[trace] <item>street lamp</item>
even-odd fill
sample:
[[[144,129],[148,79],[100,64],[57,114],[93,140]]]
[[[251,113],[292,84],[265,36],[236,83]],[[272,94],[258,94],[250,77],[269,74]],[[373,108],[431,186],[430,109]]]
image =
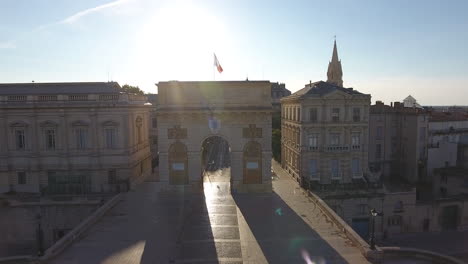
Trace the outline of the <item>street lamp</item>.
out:
[[[375,209],[371,209],[370,212],[372,219],[372,227],[369,241],[370,243],[370,249],[375,250],[375,217],[379,216],[383,216],[383,213],[381,212],[379,212],[374,208]]]
[[[40,213],[39,212],[36,216],[37,223],[36,236],[37,242],[38,256],[43,256],[44,252],[43,243],[43,231],[41,225],[41,218],[42,218]]]

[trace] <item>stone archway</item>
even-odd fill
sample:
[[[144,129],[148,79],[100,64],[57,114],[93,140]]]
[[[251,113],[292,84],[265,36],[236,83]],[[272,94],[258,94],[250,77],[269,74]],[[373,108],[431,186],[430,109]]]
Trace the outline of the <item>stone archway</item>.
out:
[[[261,144],[255,141],[250,141],[245,144],[243,155],[243,184],[262,184],[262,149]]]
[[[207,165],[203,163],[211,161],[203,158],[203,145],[206,140],[213,139],[224,139],[229,144],[230,185],[233,192],[271,192],[271,114],[272,110],[271,101],[271,84],[266,81],[236,81],[202,82],[184,82],[173,81],[157,83],[159,92],[157,113],[158,133],[158,146],[160,160],[159,173],[161,182],[168,182],[167,186],[178,184],[184,185],[184,190],[199,191],[203,181],[203,174]],[[175,152],[186,153],[181,156],[173,154],[171,148],[178,141],[187,148]],[[183,171],[181,163],[185,166]]]
[[[188,159],[187,150],[186,146],[182,143],[176,140],[169,148],[168,162],[169,172],[169,183],[172,185],[183,185],[189,183],[188,172]]]

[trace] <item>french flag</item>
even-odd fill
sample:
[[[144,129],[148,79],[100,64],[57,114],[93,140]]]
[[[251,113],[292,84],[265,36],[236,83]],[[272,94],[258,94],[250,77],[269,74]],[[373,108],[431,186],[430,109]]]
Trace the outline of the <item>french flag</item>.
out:
[[[223,71],[223,69],[218,60],[216,56],[216,54],[214,54],[214,65],[217,69],[219,73],[222,73]]]

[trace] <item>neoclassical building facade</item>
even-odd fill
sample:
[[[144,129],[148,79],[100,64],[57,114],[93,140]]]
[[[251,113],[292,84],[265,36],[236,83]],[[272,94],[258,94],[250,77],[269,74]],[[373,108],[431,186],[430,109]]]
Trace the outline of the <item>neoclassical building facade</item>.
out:
[[[117,191],[127,188],[133,183],[142,179],[151,169],[151,157],[148,136],[149,108],[146,97],[121,93],[118,83],[111,82],[103,83],[40,83],[0,84],[0,192],[30,192],[46,194],[78,194]]]
[[[368,135],[369,109],[371,96],[357,91],[352,88],[343,88],[341,62],[339,61],[335,42],[332,59],[329,65],[327,82],[321,81],[307,84],[304,88],[287,97],[281,99],[282,115],[282,166],[301,183],[305,180],[318,184],[345,183],[351,183],[355,181],[363,181],[368,171]]]
[[[227,81],[185,82],[172,81],[158,83],[158,103],[157,110],[159,165],[159,178],[169,189],[200,190],[203,180],[203,147],[206,142],[215,139],[221,139],[229,145],[231,187],[233,192],[271,192],[271,114],[272,110],[271,99],[271,83],[266,81]]]

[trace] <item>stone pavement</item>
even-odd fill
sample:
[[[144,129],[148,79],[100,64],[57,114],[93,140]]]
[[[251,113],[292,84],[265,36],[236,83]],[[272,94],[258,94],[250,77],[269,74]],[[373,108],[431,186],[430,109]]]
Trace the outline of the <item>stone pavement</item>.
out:
[[[142,263],[305,263],[368,263],[355,246],[341,233],[332,224],[328,222],[302,192],[298,185],[289,176],[279,172],[273,183],[274,192],[267,194],[240,194],[230,195],[229,181],[224,180],[228,170],[206,178],[204,185],[205,193],[191,194],[160,191],[160,185],[156,182],[145,182],[138,186],[136,190],[126,193],[123,200],[87,232],[85,236],[67,249],[60,255],[50,262],[59,264],[92,263],[114,263],[119,264]]]

